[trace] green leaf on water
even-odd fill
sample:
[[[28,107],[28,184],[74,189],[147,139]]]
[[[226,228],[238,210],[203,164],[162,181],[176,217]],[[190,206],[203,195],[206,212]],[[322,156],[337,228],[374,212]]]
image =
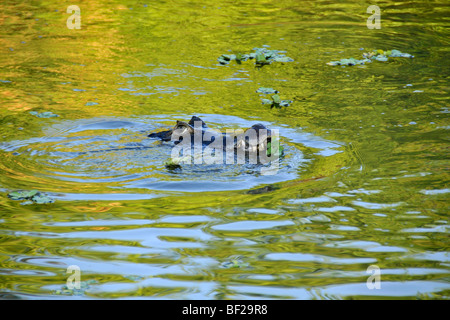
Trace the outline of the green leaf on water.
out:
[[[171,158],[164,162],[164,165],[167,169],[172,170],[177,169],[181,169],[181,163],[190,163],[191,158],[189,157],[191,156],[186,156],[182,157],[176,158]]]
[[[290,100],[282,100],[280,103],[280,107],[287,107],[293,102]]]
[[[273,61],[278,62],[282,62],[286,63],[287,62],[291,62],[295,60],[289,57],[283,56],[277,56],[273,58]]]
[[[277,94],[278,92],[277,90],[270,88],[261,87],[255,91],[258,93],[269,94]]]
[[[393,49],[389,55],[387,54],[385,54],[391,57],[399,57],[410,58],[414,58],[414,56],[410,54],[406,53],[402,53],[401,51],[394,49]]]
[[[273,103],[279,105],[281,103],[281,99],[279,95],[277,94],[276,94],[272,96]]]
[[[8,194],[8,197],[13,200],[28,200],[26,201],[21,203],[22,205],[26,205],[34,203],[41,204],[53,203],[54,199],[36,190],[31,190],[29,191],[14,191]]]
[[[172,160],[173,159],[170,159],[165,162],[164,161],[164,165],[167,169],[172,170],[177,169],[181,169],[181,165],[177,162]]]
[[[243,57],[241,53],[237,53],[235,57],[236,62],[239,64],[241,64]]]
[[[272,154],[272,143],[270,142],[268,142],[267,145],[266,153],[269,158]],[[278,155],[282,155],[284,151],[284,147],[278,142],[280,141],[276,141],[276,144],[278,144],[279,151]]]
[[[221,57],[219,57],[218,60],[220,64],[225,65],[229,63],[230,62],[226,60]]]
[[[230,61],[231,59],[231,55],[224,54],[220,57],[223,59],[227,61]]]
[[[38,195],[33,196],[31,200],[38,204],[44,204],[53,203],[54,201],[55,200],[45,195],[43,195],[39,193]]]
[[[251,59],[255,59],[255,62],[258,67],[275,62],[290,62],[294,61],[293,59],[284,55],[282,51],[274,50],[270,50],[265,47],[261,48],[255,48],[253,49],[255,52],[243,54],[244,53],[230,54],[225,54],[221,55],[218,59],[219,63],[223,65],[229,64],[232,60],[236,60],[236,63],[240,64],[244,61]]]
[[[382,55],[379,55],[374,59],[381,62],[385,62],[389,60],[388,59],[386,56]]]
[[[49,111],[39,113],[39,112],[34,111],[30,111],[29,113],[37,117],[42,118],[47,118],[58,117],[58,115],[53,113]]]
[[[30,199],[31,201],[31,198],[40,193],[36,190],[32,190],[28,191],[14,191],[8,194],[8,197],[12,199],[13,200],[25,200]]]
[[[261,64],[263,63],[267,63],[267,60],[265,56],[262,52],[257,52],[256,55],[256,63],[260,63]]]

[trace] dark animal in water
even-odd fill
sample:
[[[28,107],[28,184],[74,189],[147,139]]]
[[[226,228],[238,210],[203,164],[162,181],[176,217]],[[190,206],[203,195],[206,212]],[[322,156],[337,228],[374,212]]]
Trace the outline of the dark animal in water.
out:
[[[203,146],[207,146],[213,143],[219,137],[216,131],[211,131],[203,120],[197,116],[193,116],[189,122],[177,121],[175,126],[171,129],[152,133],[148,135],[151,138],[156,138],[165,141],[173,141],[175,145],[181,143],[186,137],[190,138],[191,144],[195,141],[201,141]],[[262,151],[266,152],[268,144],[271,142],[272,132],[263,125],[259,123],[245,130],[237,130],[234,135],[221,134],[222,144],[224,150],[234,149],[235,150],[241,150],[245,152],[257,152]],[[194,139],[197,134],[198,140]]]

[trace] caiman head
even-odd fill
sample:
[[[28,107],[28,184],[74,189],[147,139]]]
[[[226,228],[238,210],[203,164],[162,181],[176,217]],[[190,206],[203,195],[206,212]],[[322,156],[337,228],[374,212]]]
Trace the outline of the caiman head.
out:
[[[188,134],[193,135],[195,126],[201,125],[202,129],[207,127],[204,121],[197,116],[193,116],[189,122],[187,123],[183,121],[177,121],[175,126],[169,130],[152,133],[149,134],[148,137],[161,139],[163,141],[172,141],[172,134],[176,131],[178,136],[183,136],[181,135]],[[175,143],[182,141],[180,139],[179,141],[175,141]]]
[[[270,129],[268,129],[262,124],[258,123],[249,128],[242,134],[237,137],[237,141],[235,145],[235,149],[239,149],[251,152],[262,151],[267,149],[267,145],[271,142],[271,133]]]

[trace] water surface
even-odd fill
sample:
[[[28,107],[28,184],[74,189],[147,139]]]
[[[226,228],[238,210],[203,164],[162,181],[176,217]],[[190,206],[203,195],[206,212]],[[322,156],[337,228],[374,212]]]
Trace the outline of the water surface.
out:
[[[364,299],[368,298],[447,299],[449,295],[448,138],[448,3],[444,1],[380,2],[381,29],[366,28],[368,2],[360,1],[279,1],[203,2],[178,1],[176,6],[165,2],[117,1],[80,2],[82,23],[79,31],[66,28],[67,7],[59,2],[5,1],[0,6],[0,289],[3,298],[37,299],[112,298],[175,299]],[[213,129],[244,128],[259,122],[279,130],[286,153],[277,175],[264,177],[246,167],[192,168],[173,173],[164,166],[172,147],[145,137],[150,131],[172,126],[175,120],[188,121],[192,115],[201,116]],[[220,65],[216,59],[223,53],[249,52],[262,47],[283,51],[295,61],[255,68],[253,61]],[[398,59],[351,67],[330,67],[326,62],[352,57],[359,58],[363,52],[375,49],[396,49],[415,55],[415,59]],[[34,189],[55,197],[55,204],[24,205],[7,197],[8,191]],[[260,86],[278,89],[282,98],[294,101],[288,108],[278,109],[260,104],[265,95],[255,92]],[[78,265],[81,271],[82,291],[64,291],[69,265]],[[371,264],[381,269],[381,289],[370,290],[366,284]],[[38,118],[29,111],[51,111],[59,117]]]

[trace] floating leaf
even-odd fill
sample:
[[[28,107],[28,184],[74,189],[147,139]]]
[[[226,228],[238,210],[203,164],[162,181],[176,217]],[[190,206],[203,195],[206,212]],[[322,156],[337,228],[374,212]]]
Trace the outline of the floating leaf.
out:
[[[267,145],[266,153],[268,157],[270,157],[272,153],[272,142],[268,142]],[[284,148],[279,142],[279,140],[275,141],[274,142],[275,145],[278,144],[279,151],[278,155],[282,155],[284,152]]]
[[[260,52],[257,52],[256,57],[256,63],[259,64],[265,64],[269,63],[266,58],[264,54]]]
[[[39,193],[37,190],[32,190],[30,191],[14,191],[8,194],[8,197],[12,199],[13,200],[22,200],[31,199],[31,198]]]
[[[39,193],[34,196],[33,196],[31,200],[38,204],[44,204],[53,203],[54,201],[55,200],[45,195]]]
[[[45,118],[58,117],[58,115],[53,113],[49,111],[39,113],[39,112],[34,111],[30,111],[29,113],[40,118]]]
[[[287,107],[293,102],[290,100],[282,100],[280,103],[280,107]]]
[[[273,94],[275,95],[271,96],[272,100],[266,99],[261,99],[263,105],[271,105],[271,108],[276,107],[278,108],[283,107],[287,107],[293,102],[290,100],[281,100],[280,96],[277,94]],[[258,90],[257,92],[269,93],[269,91],[274,89],[267,88],[259,88],[261,89],[265,89],[260,91]],[[275,92],[279,92],[275,90],[274,90]],[[268,91],[265,90],[268,89],[270,90],[266,90]]]
[[[410,54],[406,53],[403,53],[398,50],[394,49],[395,50],[391,50],[391,54],[388,56],[393,57],[399,57],[410,58],[414,58],[414,56]]]
[[[229,61],[224,59],[221,57],[219,57],[218,60],[220,64],[225,65],[229,63]]]
[[[165,162],[164,161],[164,166],[168,169],[170,170],[181,169],[181,166],[178,161],[172,160],[174,159],[170,159]]]
[[[243,58],[241,53],[237,53],[236,56],[236,58],[235,59],[238,64],[241,64],[242,58]]]
[[[165,167],[169,169],[169,170],[180,169],[181,169],[181,163],[185,162],[189,163],[191,159],[190,156],[186,156],[182,157],[176,158],[171,158],[164,162]]]
[[[281,99],[279,95],[277,94],[276,94],[272,96],[273,103],[275,104],[279,104],[281,103]]]
[[[278,62],[292,62],[295,60],[289,57],[286,57],[278,56],[274,58],[273,61]]]
[[[239,65],[243,61],[250,59],[255,59],[256,66],[262,66],[267,64],[271,64],[273,62],[290,62],[294,61],[293,59],[284,55],[282,51],[274,50],[270,50],[264,47],[265,48],[254,48],[254,52],[246,54],[239,53],[235,55],[233,54],[224,54],[219,57],[218,60],[220,64],[225,65],[229,63],[230,61],[235,60]]]
[[[77,288],[69,289],[67,285],[61,286],[63,287],[59,290],[55,290],[53,294],[60,295],[84,295],[87,290],[90,289],[90,284],[95,284],[100,283],[96,280],[92,279],[93,280],[81,281],[80,283],[80,287],[78,290]]]
[[[230,55],[225,54],[220,57],[222,58],[227,61],[228,61],[232,60],[232,56]]]
[[[342,65],[352,66],[355,65],[361,65],[366,63],[370,63],[373,60],[384,62],[388,61],[388,57],[399,57],[412,58],[415,57],[407,53],[403,53],[398,50],[388,50],[387,51],[381,50],[374,50],[371,52],[363,53],[363,59],[359,60],[352,58],[346,59],[342,59],[338,61],[332,61],[327,63],[327,65],[335,66]]]
[[[31,190],[29,191],[14,191],[8,194],[8,197],[12,199],[13,200],[29,200],[21,203],[23,205],[33,204],[31,203],[31,201],[35,203],[40,204],[53,203],[54,201],[55,200],[44,194],[35,190]]]
[[[274,94],[278,93],[278,91],[274,89],[270,88],[261,87],[255,91],[258,93],[269,94]]]
[[[386,56],[382,55],[378,55],[376,58],[377,61],[385,62],[389,60],[388,59]]]

